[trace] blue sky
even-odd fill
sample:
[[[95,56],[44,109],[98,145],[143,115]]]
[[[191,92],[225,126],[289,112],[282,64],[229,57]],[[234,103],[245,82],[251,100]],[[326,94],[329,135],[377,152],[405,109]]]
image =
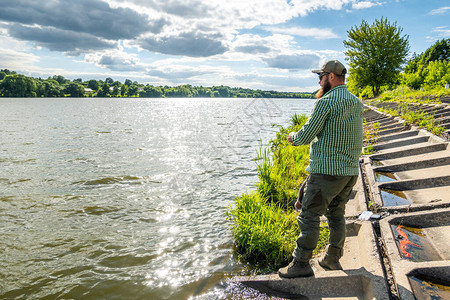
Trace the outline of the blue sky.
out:
[[[409,36],[410,52],[421,53],[438,40],[450,37],[450,0],[415,1],[391,0],[380,1],[336,0],[313,1],[309,0],[160,0],[0,0],[0,69],[7,68],[30,76],[46,78],[53,75],[61,75],[70,79],[80,78],[84,80],[112,78],[122,82],[126,79],[156,85],[173,85],[190,84],[196,86],[224,85],[257,89],[285,91],[312,91],[318,88],[317,78],[310,70],[318,67],[330,59],[339,59],[345,63],[343,40],[347,39],[347,31],[353,26],[359,26],[364,19],[370,23],[383,17],[403,28],[403,34]]]

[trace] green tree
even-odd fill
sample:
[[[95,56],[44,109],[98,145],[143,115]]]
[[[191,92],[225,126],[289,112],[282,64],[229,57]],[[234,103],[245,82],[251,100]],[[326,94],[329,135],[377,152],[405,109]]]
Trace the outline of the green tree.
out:
[[[421,56],[420,61],[419,59],[418,65],[424,68],[426,68],[430,62],[435,61],[444,61],[442,60],[450,61],[450,37],[449,39],[445,39],[438,41],[424,52]]]
[[[101,88],[98,90],[97,97],[109,97],[110,93],[110,91],[108,83],[104,82]]]
[[[150,86],[152,85],[146,85],[140,93],[140,97],[145,97],[158,98],[162,96],[162,91],[160,87]]]
[[[124,83],[125,85],[129,87],[130,86],[132,85],[132,81],[128,79],[126,79]]]
[[[43,83],[43,96],[46,97],[59,97],[63,96],[62,88],[57,81],[51,79],[49,80],[45,80]]]
[[[122,97],[125,97],[128,93],[128,86],[124,84],[125,85],[121,85],[120,89],[120,93]]]
[[[374,95],[378,95],[382,86],[391,84],[396,81],[409,50],[408,35],[402,35],[403,28],[397,26],[396,21],[392,24],[385,18],[381,18],[381,20],[377,20],[370,26],[364,19],[360,26],[352,27],[348,32],[348,39],[344,41],[344,46],[348,49],[345,54],[351,68],[350,71],[354,76],[359,88],[364,88],[366,85],[371,87]]]
[[[196,96],[199,97],[211,97],[211,90],[210,88],[206,88],[206,87],[201,86],[196,88],[197,93]]]
[[[99,82],[96,80],[89,80],[88,83],[88,88],[90,88],[94,91],[98,91],[98,90],[100,86]]]
[[[413,53],[412,57],[408,60],[407,64],[404,69],[404,72],[407,73],[413,73],[417,72],[418,68],[418,65],[422,55],[418,55],[415,53]]]
[[[105,79],[105,81],[108,85],[112,85],[114,82],[115,81],[111,78],[109,77]]]
[[[70,80],[65,79],[62,75],[55,75],[51,78],[48,79],[52,79],[58,82],[59,84],[63,84],[69,81]]]
[[[139,90],[138,86],[134,84],[133,84],[129,86],[128,91],[128,96],[131,97],[136,96],[138,94],[138,90]]]
[[[37,87],[34,79],[20,74],[13,74],[11,75],[7,75],[0,83],[0,94],[6,97],[37,97]]]
[[[230,92],[229,90],[230,88],[226,86],[216,86],[215,85],[214,90],[218,92],[218,97],[230,97]]]
[[[84,87],[78,83],[76,82],[70,82],[65,88],[64,93],[66,94],[70,94],[70,97],[84,97]]]
[[[0,72],[3,72],[7,74],[5,75],[10,75],[17,74],[15,71],[11,71],[7,69],[1,69]]]
[[[5,78],[7,74],[4,72],[0,72],[0,81],[4,79]]]
[[[111,94],[113,97],[117,97],[120,93],[120,87],[118,85],[114,85],[113,89],[111,93]]]
[[[445,60],[442,61],[438,60],[430,61],[428,65],[424,71],[424,82],[425,86],[430,87],[445,87],[446,83],[450,83],[450,63]]]

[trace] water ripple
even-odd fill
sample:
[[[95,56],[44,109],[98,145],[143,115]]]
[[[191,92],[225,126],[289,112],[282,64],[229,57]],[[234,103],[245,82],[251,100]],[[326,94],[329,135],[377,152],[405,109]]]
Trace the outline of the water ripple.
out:
[[[253,160],[261,142],[266,145],[275,134],[268,129],[271,123],[285,124],[293,111],[311,110],[313,103],[305,100],[278,100],[276,113],[267,108],[268,100],[234,99],[3,99],[0,115],[0,138],[2,150],[0,188],[0,298],[92,299],[116,298],[121,299],[193,299],[226,298],[234,294],[226,282],[228,277],[244,272],[245,268],[233,255],[233,242],[225,212],[235,196],[253,188],[256,180],[256,165]]]

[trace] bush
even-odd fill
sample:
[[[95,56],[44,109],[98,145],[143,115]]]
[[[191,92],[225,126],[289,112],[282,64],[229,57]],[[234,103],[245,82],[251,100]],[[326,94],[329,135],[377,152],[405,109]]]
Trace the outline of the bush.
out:
[[[425,86],[433,88],[438,87],[444,87],[446,83],[450,83],[450,62],[445,61],[431,61],[425,69],[424,72],[424,82]]]
[[[420,75],[419,73],[406,73],[402,75],[402,79],[401,80],[402,84],[414,89],[419,89],[423,84],[423,79]]]

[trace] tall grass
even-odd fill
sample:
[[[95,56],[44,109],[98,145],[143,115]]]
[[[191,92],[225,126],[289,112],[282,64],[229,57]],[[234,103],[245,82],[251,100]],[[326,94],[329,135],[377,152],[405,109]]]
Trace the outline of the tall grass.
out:
[[[395,109],[378,108],[378,109],[395,117],[398,116],[405,120],[404,126],[412,124],[426,129],[432,133],[439,136],[445,132],[446,128],[442,127],[435,121],[433,116],[424,112],[418,112],[410,109],[409,104],[419,104],[423,105],[430,104],[441,104],[440,98],[446,96],[450,96],[450,90],[443,88],[428,89],[425,91],[415,90],[405,86],[401,86],[391,91],[385,91],[380,97],[368,101],[369,103],[384,102],[389,102],[396,103],[399,107]]]
[[[259,181],[256,185],[256,191],[244,194],[235,198],[235,206],[230,206],[227,215],[232,224],[231,227],[235,240],[236,249],[242,260],[249,262],[261,271],[272,271],[281,266],[288,263],[295,246],[295,242],[300,232],[297,223],[297,215],[292,206],[297,197],[298,189],[307,175],[305,170],[308,164],[309,156],[309,146],[292,147],[287,140],[289,132],[298,131],[307,120],[307,116],[294,114],[290,126],[286,127],[275,125],[279,129],[275,138],[269,142],[269,148],[260,147],[256,160]],[[328,239],[328,229],[322,225],[318,250],[324,248]]]
[[[374,154],[375,152],[373,146],[373,145],[377,143],[379,138],[378,133],[380,128],[380,124],[379,122],[369,123],[364,120],[363,127],[364,149],[363,147],[362,154],[365,155]]]
[[[450,96],[450,90],[442,87],[438,88],[431,88],[424,90],[415,90],[409,87],[405,86],[400,86],[395,89],[383,92],[379,97],[371,100],[371,101],[394,102],[405,102],[421,104],[441,104],[440,98],[446,96]]]

